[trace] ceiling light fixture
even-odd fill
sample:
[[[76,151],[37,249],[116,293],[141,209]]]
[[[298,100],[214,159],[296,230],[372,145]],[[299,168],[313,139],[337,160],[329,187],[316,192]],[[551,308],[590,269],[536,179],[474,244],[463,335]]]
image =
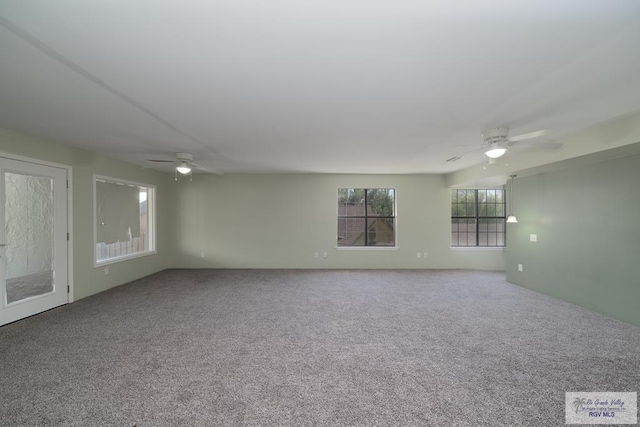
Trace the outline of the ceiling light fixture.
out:
[[[513,179],[518,176],[516,175],[510,175],[510,184],[509,207],[509,211],[510,213],[507,218],[506,223],[518,223],[516,216],[514,215],[512,210],[513,202]]]
[[[494,143],[489,144],[488,149],[484,154],[488,157],[492,159],[496,159],[500,157],[506,153],[507,149],[502,146],[498,142],[494,142]]]
[[[180,174],[186,175],[190,173],[192,169],[191,168],[187,162],[181,162],[176,168],[177,172],[182,173]]]

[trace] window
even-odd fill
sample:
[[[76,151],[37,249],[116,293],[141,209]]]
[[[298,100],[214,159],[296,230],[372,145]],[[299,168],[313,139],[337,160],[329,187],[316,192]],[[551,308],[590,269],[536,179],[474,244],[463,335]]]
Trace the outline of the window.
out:
[[[101,176],[94,176],[94,220],[95,266],[107,264],[155,253],[155,187],[144,184],[129,182]]]
[[[505,191],[501,189],[453,189],[451,193],[451,245],[455,247],[505,247],[505,205]]]
[[[338,192],[338,246],[347,247],[371,246],[384,247],[395,247],[395,190],[386,188],[368,189],[340,188]]]

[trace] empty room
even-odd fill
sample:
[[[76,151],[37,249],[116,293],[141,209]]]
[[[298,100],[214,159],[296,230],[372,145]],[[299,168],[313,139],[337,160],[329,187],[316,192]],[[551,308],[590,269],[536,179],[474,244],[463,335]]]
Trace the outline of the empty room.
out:
[[[449,1],[144,1],[4,0],[0,6],[0,426],[484,426],[637,425],[640,370],[640,4],[637,0]]]

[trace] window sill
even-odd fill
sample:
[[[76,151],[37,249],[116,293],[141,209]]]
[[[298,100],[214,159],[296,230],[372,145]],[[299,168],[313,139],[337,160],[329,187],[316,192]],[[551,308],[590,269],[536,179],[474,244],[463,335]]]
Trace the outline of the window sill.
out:
[[[146,251],[142,252],[120,256],[94,262],[94,268],[97,268],[112,264],[118,263],[124,261],[135,259],[157,254],[157,251]]]
[[[336,249],[340,251],[396,251],[400,248],[397,246],[337,246]]]

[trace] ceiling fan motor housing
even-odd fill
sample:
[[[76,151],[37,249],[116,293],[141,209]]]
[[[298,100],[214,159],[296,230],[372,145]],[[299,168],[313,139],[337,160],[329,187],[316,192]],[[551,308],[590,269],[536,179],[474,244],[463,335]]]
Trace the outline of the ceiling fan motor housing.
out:
[[[187,153],[176,153],[175,155],[178,161],[189,163],[190,163],[193,161],[193,157],[191,154]]]
[[[488,130],[484,131],[481,135],[487,145],[503,145],[508,143],[508,136],[509,128],[505,127],[498,127]]]

